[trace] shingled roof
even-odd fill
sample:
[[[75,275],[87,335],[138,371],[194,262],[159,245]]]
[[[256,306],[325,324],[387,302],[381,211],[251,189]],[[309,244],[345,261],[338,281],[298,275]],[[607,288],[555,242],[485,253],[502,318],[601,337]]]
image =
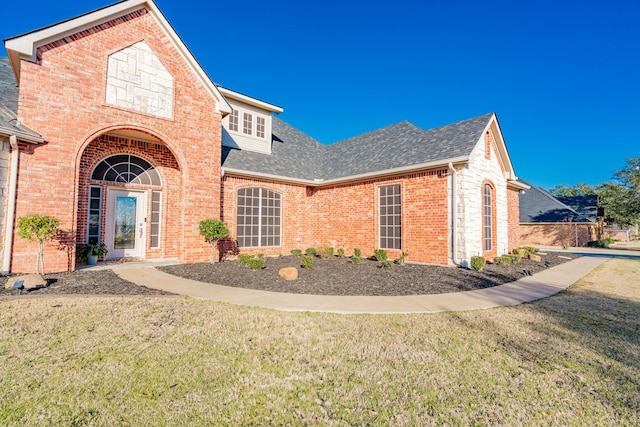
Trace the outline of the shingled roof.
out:
[[[20,124],[17,116],[19,91],[8,57],[0,57],[0,133],[5,134],[18,136],[21,140],[32,142],[41,142],[42,138],[39,134],[23,125]]]
[[[561,201],[546,190],[521,180],[517,181],[532,187],[519,195],[520,213],[520,223],[555,223],[560,222],[589,223],[595,221],[595,214],[592,220]]]
[[[264,154],[243,150],[223,148],[223,167],[237,171],[305,180],[331,180],[427,164],[437,163],[446,164],[449,160],[467,158],[480,139],[494,114],[490,113],[484,115],[430,130],[424,130],[407,121],[400,122],[383,128],[327,145],[322,144],[276,117],[273,118],[273,141],[271,154]]]

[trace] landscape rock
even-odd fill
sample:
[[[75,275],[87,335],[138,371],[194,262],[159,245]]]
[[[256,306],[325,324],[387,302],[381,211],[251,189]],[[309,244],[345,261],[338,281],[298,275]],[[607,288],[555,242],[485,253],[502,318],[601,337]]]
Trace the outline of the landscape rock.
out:
[[[10,277],[5,285],[5,289],[12,289],[14,284],[18,281],[23,280],[24,289],[29,290],[42,288],[47,287],[47,283],[45,279],[41,276],[37,274],[31,274],[27,275]]]
[[[298,270],[294,267],[289,267],[285,268],[281,268],[279,271],[279,276],[285,279],[286,280],[296,280],[298,277]]]
[[[529,254],[529,259],[535,262],[541,262],[542,259],[540,255],[533,254]]]

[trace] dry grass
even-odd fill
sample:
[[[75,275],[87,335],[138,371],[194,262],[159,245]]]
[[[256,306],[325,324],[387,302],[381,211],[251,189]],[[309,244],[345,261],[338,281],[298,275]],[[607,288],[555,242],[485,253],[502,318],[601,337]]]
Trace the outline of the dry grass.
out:
[[[276,312],[180,298],[117,297],[24,299],[0,302],[0,425],[45,425],[351,425],[638,425],[640,421],[640,283],[640,260],[610,260],[565,293],[549,299],[521,306],[481,311],[427,315],[345,315]]]

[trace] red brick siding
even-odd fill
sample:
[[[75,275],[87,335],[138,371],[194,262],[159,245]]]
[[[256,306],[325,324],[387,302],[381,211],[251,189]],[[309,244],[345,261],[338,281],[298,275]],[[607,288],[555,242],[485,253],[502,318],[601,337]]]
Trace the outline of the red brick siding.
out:
[[[508,250],[511,251],[515,248],[519,248],[520,244],[519,219],[519,191],[515,189],[507,189],[507,198],[508,220]]]
[[[216,104],[149,13],[142,11],[69,37],[66,41],[53,43],[39,50],[40,63],[22,62],[20,82],[19,115],[25,124],[37,130],[47,142],[34,148],[21,146],[20,174],[18,184],[17,217],[30,213],[54,215],[61,220],[61,229],[81,234],[87,217],[75,215],[78,207],[82,207],[87,193],[79,191],[84,165],[81,161],[83,149],[92,147],[92,141],[106,131],[123,128],[146,131],[159,137],[172,153],[179,167],[181,180],[168,178],[164,204],[167,217],[163,229],[164,254],[149,252],[148,257],[176,255],[181,262],[206,261],[210,255],[209,247],[198,234],[198,222],[206,217],[217,216],[219,211],[220,192],[221,118],[215,110]],[[147,43],[174,78],[174,117],[170,120],[106,105],[105,94],[108,56],[142,40]],[[12,271],[33,271],[36,245],[15,237]],[[50,246],[46,248],[45,258],[47,271],[59,271],[68,269],[67,253]]]
[[[402,211],[403,250],[409,252],[409,261],[447,265],[448,259],[448,206],[446,170],[437,170],[395,178],[375,180],[327,187],[313,188],[298,185],[229,176],[223,178],[223,218],[229,226],[233,238],[236,234],[236,198],[238,189],[248,187],[263,187],[279,192],[282,196],[282,243],[281,247],[241,248],[242,253],[262,253],[266,255],[288,254],[292,249],[304,249],[326,243],[336,248],[343,248],[350,256],[355,248],[360,248],[364,256],[370,256],[378,246],[378,187],[383,185],[400,184],[402,189]],[[390,250],[390,256],[396,257],[399,253]]]
[[[589,241],[597,240],[597,228],[596,224],[577,223],[556,223],[552,224],[521,224],[519,228],[520,236],[520,244],[525,245],[563,246],[566,247],[585,247]]]

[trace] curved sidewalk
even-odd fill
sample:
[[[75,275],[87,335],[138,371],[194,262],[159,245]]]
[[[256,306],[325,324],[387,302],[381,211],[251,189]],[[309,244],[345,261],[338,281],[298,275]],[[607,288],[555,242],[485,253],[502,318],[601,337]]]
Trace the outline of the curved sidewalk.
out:
[[[254,306],[285,311],[329,312],[347,314],[437,313],[435,312],[472,310],[515,305],[551,296],[565,289],[576,282],[606,260],[606,257],[582,257],[507,284],[481,290],[433,295],[391,296],[333,296],[280,293],[216,285],[181,278],[164,273],[153,267],[113,270],[122,278],[139,285],[196,298],[247,306]]]

